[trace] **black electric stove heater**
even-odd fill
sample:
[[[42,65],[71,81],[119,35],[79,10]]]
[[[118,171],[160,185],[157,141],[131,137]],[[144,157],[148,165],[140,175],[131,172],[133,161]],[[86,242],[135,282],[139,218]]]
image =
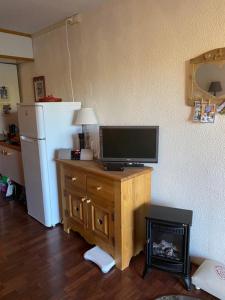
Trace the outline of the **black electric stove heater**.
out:
[[[149,214],[146,218],[146,262],[143,277],[154,267],[163,270],[175,273],[181,276],[184,282],[185,288],[190,291],[191,287],[190,264],[189,250],[190,238],[190,228],[192,224],[192,212],[193,211],[168,207],[151,205],[150,208]]]

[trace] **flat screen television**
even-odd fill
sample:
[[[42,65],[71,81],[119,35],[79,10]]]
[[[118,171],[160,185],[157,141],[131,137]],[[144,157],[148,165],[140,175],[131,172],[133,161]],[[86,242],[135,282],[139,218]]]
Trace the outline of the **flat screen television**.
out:
[[[101,161],[111,163],[124,163],[127,165],[134,163],[158,163],[158,152],[159,130],[159,126],[100,126],[100,157]]]

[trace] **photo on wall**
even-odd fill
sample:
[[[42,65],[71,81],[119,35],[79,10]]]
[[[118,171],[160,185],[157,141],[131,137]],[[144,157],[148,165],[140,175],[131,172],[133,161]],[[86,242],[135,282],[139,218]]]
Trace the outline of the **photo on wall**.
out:
[[[201,117],[200,122],[203,123],[214,123],[215,120],[216,106],[215,104],[211,104],[203,102],[202,104],[201,113]]]
[[[195,101],[194,111],[193,120],[194,122],[209,123],[214,123],[215,119],[216,110],[216,106],[215,104],[211,104],[208,102],[199,101]]]
[[[201,116],[201,101],[195,101],[194,111],[193,120],[193,121],[198,122],[200,122]]]
[[[7,100],[8,98],[8,88],[5,86],[0,86],[0,99],[3,100]]]
[[[45,77],[43,76],[39,76],[37,77],[33,77],[33,83],[34,91],[35,101],[38,102],[39,102],[39,99],[45,97],[46,95],[45,81]]]

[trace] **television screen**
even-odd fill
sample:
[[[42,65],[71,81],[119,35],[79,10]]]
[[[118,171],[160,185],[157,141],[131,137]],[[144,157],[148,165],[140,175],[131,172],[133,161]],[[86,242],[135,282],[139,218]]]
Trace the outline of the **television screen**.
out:
[[[158,162],[158,146],[159,126],[102,126],[100,128],[100,140],[101,160],[111,162]]]

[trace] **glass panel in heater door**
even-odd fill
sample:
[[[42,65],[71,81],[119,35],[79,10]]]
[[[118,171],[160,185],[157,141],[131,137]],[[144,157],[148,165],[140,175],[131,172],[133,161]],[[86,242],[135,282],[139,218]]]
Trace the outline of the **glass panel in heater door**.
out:
[[[152,236],[152,255],[156,257],[168,259],[177,261],[181,261],[183,257],[183,230],[184,229],[180,228],[179,229],[165,225],[157,224],[155,224],[153,222],[151,230]]]
[[[38,139],[44,139],[45,137],[45,128],[43,107],[38,105],[19,105],[18,108],[18,115],[20,134],[22,136]]]
[[[35,140],[23,137],[21,137],[21,141],[23,164],[24,169],[25,185],[27,201],[28,213],[30,215],[46,226],[48,227],[52,226],[51,213],[51,206],[49,188],[49,182],[47,166],[46,153],[46,149],[45,140]]]

